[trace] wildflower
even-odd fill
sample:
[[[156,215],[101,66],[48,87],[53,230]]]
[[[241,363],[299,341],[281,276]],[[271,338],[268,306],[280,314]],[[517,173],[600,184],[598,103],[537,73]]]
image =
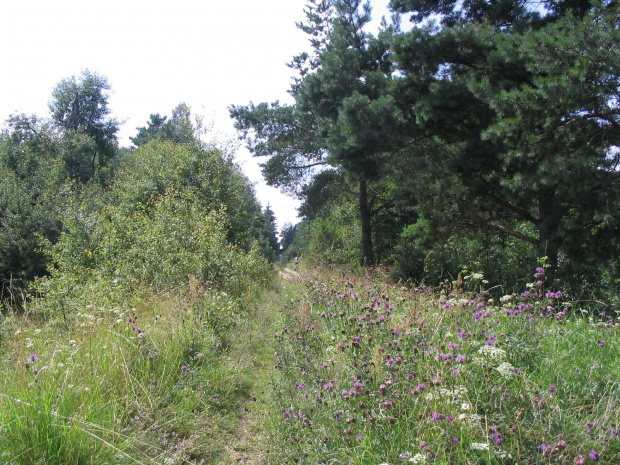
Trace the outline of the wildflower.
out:
[[[487,443],[471,443],[470,448],[476,450],[489,450],[489,444]]]
[[[361,434],[357,436],[356,440],[359,442],[361,442],[363,439],[363,434],[362,436]]]
[[[618,437],[618,431],[614,428],[612,427],[610,431],[610,433],[611,437],[615,438]]]
[[[589,456],[592,460],[597,461],[599,460],[599,454],[596,450],[592,449],[589,454]]]
[[[465,402],[461,404],[461,409],[465,411],[470,410],[471,406],[469,403],[468,403]]]
[[[601,340],[598,340],[597,342],[600,347],[604,347],[606,345],[605,341]]]
[[[553,395],[555,395],[557,391],[556,387],[553,385],[552,384],[549,388],[549,392]]]
[[[544,444],[541,444],[540,448],[544,456],[548,451],[549,449],[549,446],[543,443]]]
[[[479,354],[485,357],[493,360],[502,361],[506,359],[506,351],[495,346],[482,345],[478,351]]]
[[[502,362],[496,369],[503,377],[507,378],[511,377],[514,372],[514,368],[511,364],[506,362]]]
[[[181,368],[181,371],[186,372],[188,370],[187,366],[183,365]]]
[[[552,454],[556,454],[566,448],[566,441],[565,441],[562,439],[558,441],[558,442],[554,447],[552,451]]]
[[[35,352],[35,354],[31,354],[28,358],[28,361],[33,362],[37,361],[38,360],[38,356]]]
[[[585,465],[586,462],[584,457],[580,455],[579,455],[575,457],[574,462],[575,465]]]
[[[459,439],[455,437],[451,437],[450,439],[451,443],[456,444],[460,443],[459,442]]]
[[[595,425],[591,423],[587,423],[586,426],[586,430],[587,432],[591,432],[593,430],[594,426]]]
[[[538,320],[534,317],[533,317],[528,320],[532,323],[536,323],[537,321]]]
[[[461,363],[465,361],[466,359],[467,358],[463,355],[458,355],[456,358],[456,362]]]
[[[431,417],[433,421],[437,423],[442,417],[442,415],[441,414],[437,412],[433,412],[432,416]]]
[[[427,457],[423,454],[418,453],[409,459],[409,462],[416,464],[422,464],[426,463]]]

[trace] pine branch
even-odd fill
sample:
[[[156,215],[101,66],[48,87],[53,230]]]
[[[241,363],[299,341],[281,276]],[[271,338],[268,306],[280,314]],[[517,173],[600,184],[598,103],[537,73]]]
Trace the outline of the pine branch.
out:
[[[507,234],[517,238],[533,244],[538,245],[539,241],[538,239],[518,232],[510,229],[504,226],[499,223],[489,223],[488,225],[493,228],[503,232]]]

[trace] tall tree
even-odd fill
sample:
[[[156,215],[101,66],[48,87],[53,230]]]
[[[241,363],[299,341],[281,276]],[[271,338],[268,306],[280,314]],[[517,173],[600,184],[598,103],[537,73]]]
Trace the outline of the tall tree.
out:
[[[362,238],[363,261],[368,266],[375,262],[372,234],[372,217],[385,206],[380,196],[373,195],[372,184],[385,176],[385,161],[395,152],[384,132],[398,127],[401,119],[394,101],[389,91],[391,83],[391,70],[385,41],[368,33],[364,29],[372,17],[369,3],[358,0],[310,0],[305,11],[307,22],[297,25],[311,36],[312,53],[300,53],[289,65],[299,73],[289,92],[296,99],[293,105],[268,104],[250,105],[244,107],[232,106],[230,112],[237,129],[241,131],[254,155],[270,157],[263,165],[263,171],[269,184],[293,188],[310,183],[314,175],[322,169],[335,171],[343,180],[354,188],[358,201]],[[318,192],[306,187],[305,192]]]
[[[591,244],[593,237],[618,237],[618,136],[618,38],[615,17],[585,1],[542,2],[522,2],[511,0],[496,2],[473,1],[460,4],[452,1],[414,0],[392,0],[392,8],[403,13],[410,12],[417,26],[409,31],[395,34],[391,43],[398,74],[398,103],[409,124],[433,141],[426,154],[434,158],[452,184],[443,184],[442,197],[453,196],[452,207],[438,213],[458,228],[466,224],[487,230],[491,228],[537,245],[540,255],[547,255],[553,268],[587,260],[594,262],[606,259]],[[532,225],[537,234],[526,234],[515,226],[524,222]],[[442,20],[439,27],[427,21],[434,15]]]
[[[119,129],[118,121],[109,117],[108,99],[110,87],[106,78],[95,73],[85,70],[78,79],[74,76],[63,80],[54,88],[49,106],[53,122],[62,132],[67,145],[68,162],[71,176],[85,180],[91,179],[97,168],[105,165],[116,155],[118,148],[116,135]]]

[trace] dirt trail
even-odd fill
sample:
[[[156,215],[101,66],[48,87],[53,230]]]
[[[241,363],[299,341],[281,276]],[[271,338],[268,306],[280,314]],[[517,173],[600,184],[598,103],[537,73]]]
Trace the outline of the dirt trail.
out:
[[[278,270],[278,273],[281,278],[287,280],[291,280],[295,279],[298,275],[298,273],[286,267],[284,267],[280,270]]]
[[[225,447],[226,464],[246,463],[265,465],[271,463],[268,457],[268,434],[265,427],[265,423],[271,410],[271,391],[270,382],[274,367],[274,339],[280,320],[280,308],[290,299],[292,295],[299,294],[299,278],[297,273],[287,268],[283,268],[278,271],[280,281],[275,289],[266,293],[255,313],[240,330],[244,332],[243,339],[244,348],[240,350],[240,356],[253,358],[247,374],[251,384],[248,400],[243,407],[243,413],[236,425],[234,436]]]

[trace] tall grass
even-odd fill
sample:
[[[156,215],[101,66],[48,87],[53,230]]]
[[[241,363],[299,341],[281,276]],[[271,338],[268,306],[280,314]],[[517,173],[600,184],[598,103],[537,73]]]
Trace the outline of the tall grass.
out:
[[[326,278],[323,274],[306,280],[307,296],[283,309],[286,316],[277,344],[279,375],[274,383],[277,405],[270,426],[276,463],[319,463],[392,464],[408,462],[446,464],[487,463],[492,464],[620,462],[620,366],[619,320],[607,317],[585,319],[558,289],[545,289],[543,268],[536,271],[536,280],[521,293],[494,300],[478,288],[465,291],[455,282],[439,289],[398,287],[369,275],[361,279]]]
[[[112,305],[109,300],[98,300],[66,318],[41,318],[36,312],[27,317],[14,315],[3,318],[0,377],[0,464],[56,464],[195,463],[215,454],[209,434],[223,425],[231,426],[227,416],[238,416],[237,410],[247,394],[247,384],[243,382],[234,363],[223,363],[229,350],[229,330],[241,319],[246,318],[252,304],[241,305],[238,298],[219,292],[198,289],[195,282],[182,293],[135,294],[124,304]],[[227,324],[215,324],[218,313]],[[89,295],[83,288],[81,295]]]

